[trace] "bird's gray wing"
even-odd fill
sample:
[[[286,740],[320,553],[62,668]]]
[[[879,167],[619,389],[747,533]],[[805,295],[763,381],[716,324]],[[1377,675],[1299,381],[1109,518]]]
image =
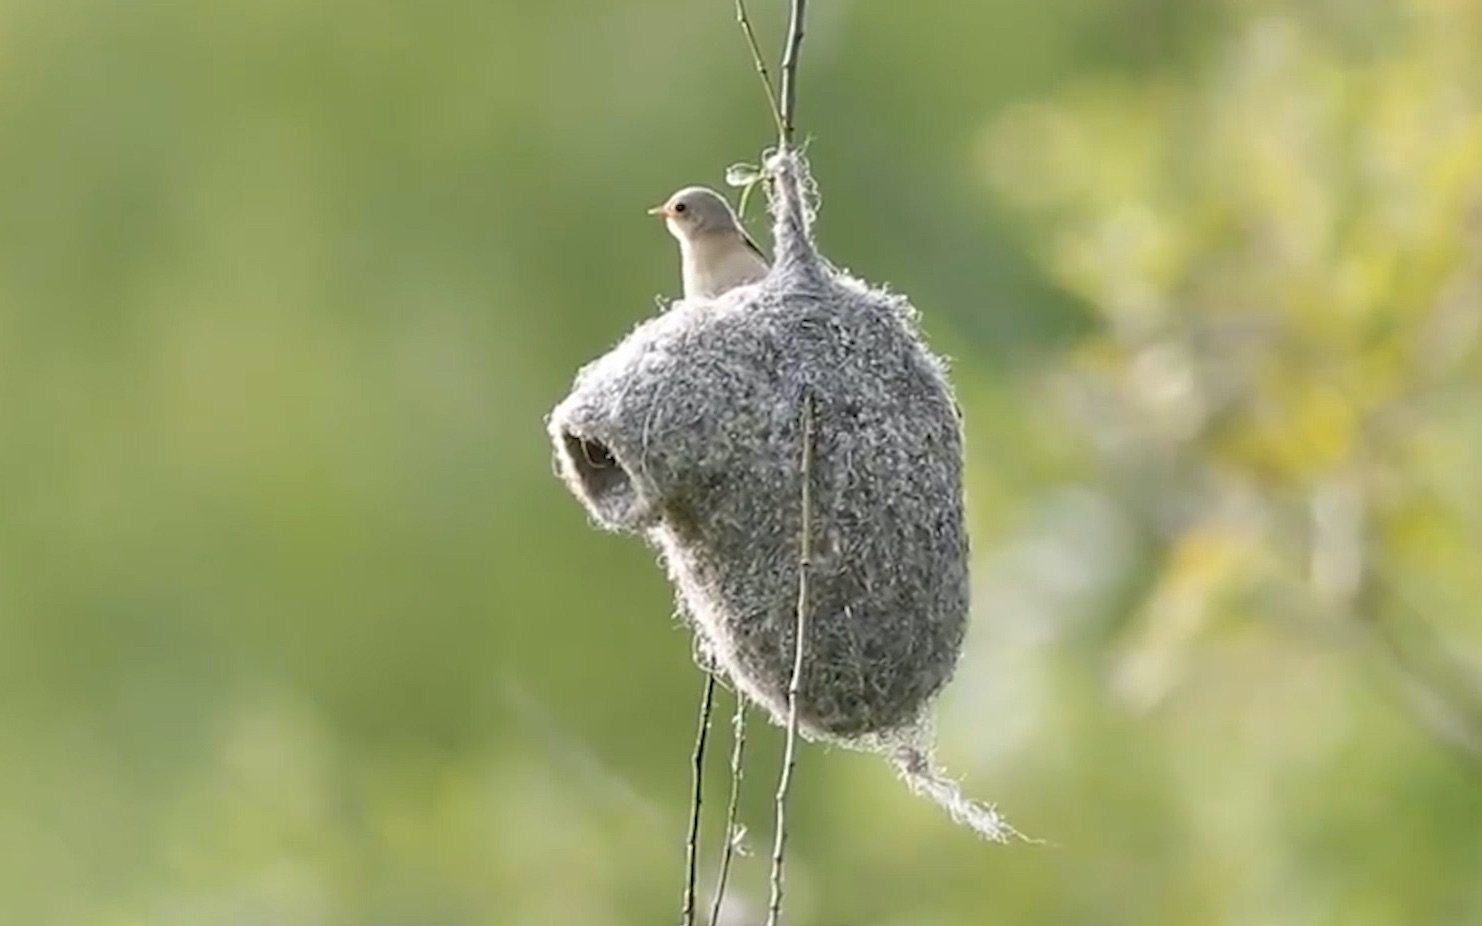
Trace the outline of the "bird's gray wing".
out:
[[[740,232],[744,243],[754,254],[766,264],[770,264],[770,260],[767,256],[744,229]]]

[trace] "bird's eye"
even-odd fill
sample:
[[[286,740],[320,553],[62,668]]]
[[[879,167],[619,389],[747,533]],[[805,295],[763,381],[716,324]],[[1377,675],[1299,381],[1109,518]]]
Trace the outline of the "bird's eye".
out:
[[[677,204],[673,207],[673,211],[678,214],[681,214],[687,211],[687,205],[681,202]]]

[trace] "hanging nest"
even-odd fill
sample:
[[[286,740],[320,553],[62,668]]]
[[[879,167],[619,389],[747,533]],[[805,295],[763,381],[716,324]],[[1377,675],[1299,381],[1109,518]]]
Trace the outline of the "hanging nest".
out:
[[[961,650],[968,607],[968,540],[963,507],[962,423],[943,364],[920,340],[916,311],[904,298],[868,286],[833,267],[818,253],[811,236],[815,197],[803,157],[790,151],[768,161],[777,256],[768,277],[710,300],[686,299],[640,325],[611,351],[585,367],[548,422],[561,476],[602,528],[641,533],[658,547],[702,648],[738,688],[784,725],[794,656],[801,546],[803,404],[812,403],[813,439],[809,479],[811,532],[807,619],[797,708],[798,729],[805,737],[888,753],[906,780],[984,834],[999,839],[1011,832],[990,809],[967,800],[930,764],[930,704],[951,676]]]

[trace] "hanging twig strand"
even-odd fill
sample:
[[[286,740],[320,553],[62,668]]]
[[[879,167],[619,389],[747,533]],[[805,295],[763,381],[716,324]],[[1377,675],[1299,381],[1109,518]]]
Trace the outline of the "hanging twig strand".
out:
[[[796,89],[799,55],[804,33],[804,21],[806,0],[791,0],[791,11],[786,45],[781,67],[781,130],[780,139],[782,150],[792,149],[795,130]]]
[[[776,799],[775,831],[771,873],[771,889],[767,926],[777,926],[782,906],[783,884],[783,867],[786,837],[786,805],[796,758],[798,707],[807,628],[808,602],[808,576],[811,564],[811,473],[813,434],[813,406],[811,396],[805,395],[802,417],[801,498],[799,571],[793,665],[787,693],[788,717],[783,762]]]
[[[686,878],[682,909],[682,926],[694,926],[698,856],[698,841],[702,803],[702,792],[705,751],[711,717],[716,680],[713,666],[707,664],[704,690],[693,758],[693,778],[688,835],[686,846]]]
[[[743,763],[745,744],[745,721],[746,703],[743,695],[737,690],[735,711],[733,717],[733,739],[730,768],[731,774],[730,789],[725,828],[725,840],[719,862],[716,884],[709,919],[709,926],[719,926],[721,913],[728,884],[730,866],[741,835],[736,822],[738,814],[740,785],[743,775]]]

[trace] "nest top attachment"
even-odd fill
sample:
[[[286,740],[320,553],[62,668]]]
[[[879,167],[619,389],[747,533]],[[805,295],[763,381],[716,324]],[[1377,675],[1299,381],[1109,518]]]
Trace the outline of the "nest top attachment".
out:
[[[799,729],[805,736],[888,752],[912,786],[945,804],[956,788],[932,772],[929,757],[929,707],[956,667],[968,613],[968,540],[963,509],[961,422],[942,362],[922,343],[911,304],[835,269],[821,257],[810,235],[817,199],[802,156],[788,151],[768,160],[776,258],[767,277],[711,300],[686,299],[639,325],[609,353],[586,366],[547,422],[562,477],[599,526],[643,534],[658,548],[703,649],[744,693],[784,724],[794,653],[801,531],[803,407],[811,401],[814,419],[809,488],[812,527],[808,609],[798,704]],[[953,813],[987,835],[1003,836],[990,810],[979,808],[994,826]]]

